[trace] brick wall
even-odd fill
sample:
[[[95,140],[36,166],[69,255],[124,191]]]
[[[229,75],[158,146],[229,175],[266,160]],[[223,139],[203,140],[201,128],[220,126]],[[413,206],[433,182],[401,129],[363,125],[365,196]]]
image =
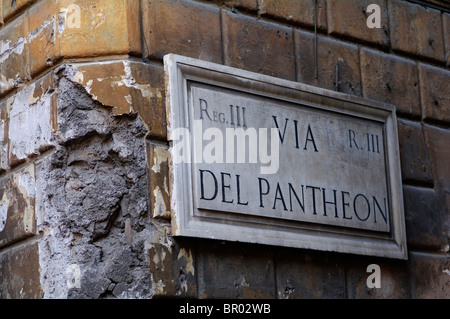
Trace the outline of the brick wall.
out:
[[[314,0],[1,0],[0,12],[0,298],[149,298],[154,297],[339,298],[450,298],[449,208],[450,201],[450,14],[401,0],[318,0],[315,20]],[[409,259],[404,261],[293,249],[199,240],[176,240],[171,238],[165,110],[163,55],[175,53],[394,104],[397,109]],[[382,289],[368,289],[366,266],[375,263],[381,266]],[[373,2],[381,7],[381,29],[368,29],[366,7]]]

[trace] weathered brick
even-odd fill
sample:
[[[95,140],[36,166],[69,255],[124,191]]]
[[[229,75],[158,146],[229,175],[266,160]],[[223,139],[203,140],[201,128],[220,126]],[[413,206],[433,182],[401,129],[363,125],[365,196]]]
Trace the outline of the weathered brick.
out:
[[[257,0],[205,0],[214,3],[217,5],[225,5],[232,8],[236,8],[244,10],[257,11],[258,9],[258,5]]]
[[[26,7],[37,1],[35,0],[6,0],[2,0],[3,8],[3,12],[4,20],[8,20],[10,19],[21,11]]]
[[[224,10],[222,13],[224,45],[224,60],[226,65],[291,80],[295,80],[295,73],[292,29],[276,24],[258,20],[254,18],[231,12]]]
[[[262,247],[229,243],[225,244],[215,243],[203,243],[197,250],[197,271],[199,298],[229,298],[260,299],[267,298],[271,299],[276,298],[275,293],[274,268],[271,251]]]
[[[167,147],[150,143],[147,143],[147,152],[149,183],[149,189],[151,210],[153,218],[158,218],[170,220],[171,216],[169,189],[169,168],[168,159],[169,153]]]
[[[445,229],[445,224],[444,213],[439,205],[439,201],[438,194],[432,189],[409,186],[403,186],[405,214],[405,220],[407,233],[408,247],[413,248],[430,249],[436,251],[443,251],[448,244]]]
[[[165,54],[174,53],[219,63],[222,63],[222,55],[220,25],[219,7],[185,1],[161,0],[149,1],[147,0],[143,2],[143,25],[148,52],[148,55],[153,58],[162,59]]]
[[[28,50],[29,44],[26,36],[27,32],[27,23],[28,19],[25,14],[22,19],[16,19],[3,27],[0,31],[0,95],[20,86],[30,78],[29,74],[28,57]]]
[[[0,254],[0,299],[35,299],[42,298],[43,294],[40,282],[40,276],[39,253],[38,243],[37,242],[18,247]]]
[[[35,221],[35,196],[36,190],[34,172],[34,165],[32,164],[26,168],[4,179],[0,183],[0,198],[1,202],[0,211],[0,247],[8,245],[17,241],[34,235],[36,230]]]
[[[197,275],[195,267],[194,252],[192,248],[176,243],[168,235],[167,227],[159,225],[158,229],[154,234],[150,244],[148,252],[152,277],[154,293],[153,298],[170,297],[197,298]]]
[[[12,167],[26,160],[31,156],[38,154],[52,146],[54,141],[53,133],[54,129],[52,121],[55,105],[54,93],[51,84],[47,77],[52,75],[48,75],[43,79],[32,83],[24,89],[9,99],[8,108],[8,117],[9,162]]]
[[[74,79],[74,81],[84,86],[87,92],[96,100],[106,106],[112,107],[115,115],[138,113],[148,128],[149,136],[161,139],[165,139],[167,131],[165,114],[164,71],[162,67],[144,63],[125,60],[113,61],[81,63],[71,64],[78,72]]]
[[[136,17],[139,6],[138,0],[87,0],[81,1],[63,0],[58,2],[58,36],[60,43],[60,53],[62,57],[81,57],[96,56],[116,54],[137,54],[141,51],[139,19]],[[73,7],[74,4],[79,7]],[[76,11],[74,8],[80,8]],[[77,20],[79,16],[79,24]]]
[[[446,299],[450,298],[450,255],[439,255],[414,252],[410,252],[411,274],[411,286],[413,287],[412,296],[413,298],[424,299]]]
[[[450,123],[450,91],[449,87],[450,79],[450,71],[423,64],[419,64],[420,91],[421,97],[423,120],[429,120]]]
[[[8,103],[11,103],[7,100],[2,100],[4,101],[0,101],[0,172],[3,172],[9,169],[9,162],[8,149],[9,145],[8,138],[8,123],[9,125],[8,118]]]
[[[391,40],[391,47],[396,50],[415,55],[423,56],[444,62],[443,32],[441,16],[439,11],[404,1],[396,0],[388,0],[389,10],[389,21]]]
[[[442,13],[444,36],[444,40],[445,58],[447,66],[450,66],[450,14],[446,13]]]
[[[364,257],[359,257],[357,258],[350,258],[347,262],[346,267],[346,271],[348,298],[353,299],[405,299],[410,298],[410,285],[409,283],[407,263],[403,261],[388,261]],[[367,284],[368,277],[374,272],[367,272],[367,267],[372,264],[377,264],[380,268],[380,282],[381,288],[369,288]]]
[[[363,96],[372,99],[378,100],[395,105],[398,113],[416,117],[420,117],[421,112],[420,108],[419,85],[417,67],[415,62],[379,52],[367,49],[361,49],[361,66],[363,90]]]
[[[235,7],[239,8],[246,9],[254,11],[258,10],[258,0],[224,0],[226,1],[219,0],[222,4],[222,2],[226,5],[231,7]]]
[[[346,298],[346,293],[345,270],[344,264],[339,257],[311,252],[307,253],[293,250],[280,250],[275,254],[277,293],[277,298],[286,299],[335,298]]]
[[[54,64],[59,56],[59,41],[57,41],[57,29],[58,19],[56,2],[53,0],[42,0],[28,10],[29,21],[28,26],[28,31],[30,58],[30,68],[31,76],[33,76]]]
[[[398,128],[400,152],[402,176],[404,181],[417,181],[432,184],[433,180],[432,171],[430,164],[422,126],[418,123],[402,120],[398,120]]]
[[[385,0],[348,0],[344,1],[327,1],[328,27],[328,32],[333,35],[338,35],[358,39],[367,42],[369,42],[384,46],[389,45],[388,18],[387,8]],[[367,12],[367,7],[371,4],[375,4],[379,6],[381,10],[381,28],[369,28],[367,25],[367,20],[371,13]]]
[[[136,83],[132,90],[133,104],[133,108],[140,116],[148,128],[148,136],[166,141],[167,131],[165,99],[165,79],[164,68],[158,65],[138,63],[131,63],[131,75]]]
[[[1,3],[0,6],[0,27],[3,26],[4,22],[3,21],[3,3]]]
[[[450,129],[443,129],[427,125],[425,125],[424,128],[425,138],[428,150],[428,154],[432,168],[434,179],[435,184],[440,188],[445,188],[450,190],[450,164],[449,166],[450,150],[449,146],[450,144]]]
[[[358,50],[357,46],[345,43],[321,36],[318,37],[317,66],[317,79],[315,78],[314,61],[314,35],[310,33],[296,30],[295,35],[297,70],[297,80],[304,83],[342,92],[349,94],[361,96],[361,81],[359,63]],[[336,77],[338,81],[336,86]]]
[[[315,0],[259,0],[259,11],[260,15],[266,15],[298,24],[309,26],[314,26],[314,18],[315,10],[314,6]],[[319,0],[317,3],[317,28],[326,30],[327,25],[326,4],[325,0]]]

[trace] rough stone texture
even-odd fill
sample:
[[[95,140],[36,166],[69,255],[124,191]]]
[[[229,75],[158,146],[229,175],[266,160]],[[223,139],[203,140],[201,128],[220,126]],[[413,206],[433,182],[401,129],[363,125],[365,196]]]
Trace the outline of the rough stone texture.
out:
[[[150,234],[147,199],[147,183],[144,136],[146,127],[135,115],[112,116],[111,108],[93,101],[85,90],[72,80],[77,71],[69,65],[58,72],[58,128],[55,151],[36,167],[38,230],[46,235],[39,242],[39,255],[41,271],[41,282],[46,298],[145,298],[152,295],[146,242]],[[81,271],[81,287],[69,289],[65,277],[69,265],[77,265]]]
[[[227,6],[256,11],[258,8],[258,0],[224,0],[226,1],[220,0],[213,0],[211,1],[215,1],[219,3],[225,3]]]
[[[8,131],[9,131],[8,127],[9,123],[8,118],[8,104],[9,104],[8,100],[0,101],[0,172],[6,172],[9,168],[9,160],[8,149],[9,145],[8,140]]]
[[[432,167],[435,184],[439,187],[444,188],[450,190],[450,165],[448,165],[448,160],[450,157],[450,148],[448,147],[450,144],[450,129],[445,129],[437,128],[429,125],[425,125],[424,128],[426,144],[427,144],[428,153]]]
[[[422,188],[410,186],[404,186],[403,189],[405,208],[405,219],[407,234],[408,246],[412,249],[416,248],[421,249],[426,249],[434,251],[445,251],[449,249],[445,223],[445,215],[439,201],[438,194],[432,189]]]
[[[340,299],[346,297],[345,268],[342,259],[334,255],[327,255],[309,252],[296,252],[289,250],[280,250],[275,255],[277,291],[277,298],[284,299],[300,299],[323,298],[327,299],[334,298]]]
[[[425,183],[429,185],[433,183],[433,177],[423,131],[422,126],[415,122],[404,120],[399,120],[398,122],[399,144],[400,150],[402,177],[404,181],[416,181]]]
[[[314,38],[314,34],[295,30],[296,59],[297,65],[297,81],[321,87],[328,89],[359,96],[361,95],[361,79],[357,46],[319,36],[317,44],[318,45],[317,60],[318,75],[316,80],[314,70],[314,51],[313,46]]]
[[[44,78],[31,84],[7,101],[8,110],[8,122],[9,164],[13,166],[27,160],[30,157],[37,155],[50,148],[54,144],[52,132],[54,127],[52,123],[54,108],[54,90],[50,79]]]
[[[447,66],[450,66],[450,14],[446,13],[442,13],[442,19],[444,34],[444,35],[445,57]]]
[[[5,246],[34,235],[36,230],[35,213],[35,198],[36,190],[34,165],[32,164],[6,179],[0,180],[0,247]]]
[[[315,11],[314,4],[314,0],[259,0],[259,14],[263,16],[267,15],[278,19],[282,19],[291,23],[299,24],[309,26],[314,26],[314,17]],[[319,0],[317,3],[317,28],[326,30],[327,25],[326,6],[326,2],[323,0]]]
[[[370,42],[382,46],[387,46],[389,42],[388,13],[385,0],[349,0],[345,1],[327,1],[328,29],[329,34],[350,37],[367,42]],[[381,28],[375,28],[371,29],[367,27],[367,20],[370,14],[367,10],[367,7],[371,4],[377,4],[381,10]]]
[[[28,49],[29,45],[26,36],[27,25],[28,19],[17,19],[3,27],[0,31],[0,95],[9,92],[9,91],[22,85],[30,78],[29,74],[28,55]]]
[[[0,12],[0,298],[95,298],[206,297],[245,298],[449,298],[450,176],[448,87],[450,59],[450,15],[405,1],[393,0],[318,1],[318,80],[313,75],[313,0],[269,0],[1,0]],[[244,244],[181,240],[172,238],[170,228],[170,210],[166,185],[168,176],[163,56],[167,53],[176,53],[382,101],[396,105],[399,117],[399,134],[409,256],[409,262]],[[367,29],[367,6],[372,3],[380,4],[382,29]],[[368,289],[366,267],[374,262],[381,266],[381,289]],[[80,27],[73,26],[76,17],[68,6],[80,6]],[[339,68],[337,88],[335,81],[336,64]]]
[[[29,19],[28,26],[29,51],[30,53],[30,71],[32,76],[34,76],[48,67],[53,65],[57,60],[59,56],[59,41],[57,41],[58,29],[57,31],[58,20],[56,12],[57,12],[57,2],[53,0],[42,0],[28,10],[28,15]]]
[[[165,139],[167,132],[165,120],[166,116],[165,109],[164,75],[163,68],[143,63],[125,60],[120,61],[108,61],[97,63],[81,63],[73,66],[78,71],[74,76],[74,81],[82,85],[95,101],[99,101],[102,105],[112,106],[114,115],[118,115],[134,113],[138,113],[146,126],[149,136],[161,139]]]
[[[4,252],[0,253],[0,299],[33,299],[42,298],[43,293],[40,287],[40,281],[38,249],[38,244],[35,242],[29,243]]]
[[[196,259],[198,283],[199,298],[240,298],[249,299],[276,298],[275,290],[274,269],[272,254],[270,250],[264,249],[264,247],[230,243],[231,244],[210,243],[206,242],[197,247],[198,254]]]
[[[450,298],[450,259],[449,255],[438,255],[415,252],[410,254],[411,264],[412,282],[411,284],[414,288],[413,298],[428,299],[434,298],[445,299]]]
[[[150,265],[150,270],[152,274],[152,281],[154,289],[154,298],[170,297],[197,298],[197,277],[195,263],[194,252],[191,245],[186,245],[186,241],[181,245],[170,237],[170,225],[156,224],[158,230],[154,232],[148,250]]]
[[[170,221],[171,215],[170,201],[169,184],[169,152],[167,147],[148,143],[147,146],[148,171],[149,181],[150,203],[152,209],[153,215],[152,217],[158,219],[165,219]]]
[[[419,70],[421,91],[422,111],[424,120],[436,121],[450,123],[450,96],[449,91],[450,75],[450,71],[423,64],[419,64]]]
[[[426,57],[441,61],[444,61],[443,33],[441,15],[439,11],[404,1],[396,0],[388,0],[389,12],[389,21],[391,41],[391,45],[393,49],[407,53]]]
[[[11,1],[7,0],[3,0],[2,2],[3,6],[3,14],[4,20],[8,20],[18,13],[26,7],[37,1],[35,0],[17,0]]]
[[[98,56],[112,54],[139,54],[141,50],[140,31],[139,20],[135,15],[139,7],[139,0],[85,0],[76,2],[80,9],[80,28],[67,23],[67,19],[75,19],[74,12],[68,12],[69,5],[74,4],[74,0],[62,0],[58,2],[58,36],[60,43],[60,53],[62,57],[75,57]]]
[[[162,59],[165,54],[174,53],[219,63],[222,63],[222,56],[219,9],[215,6],[185,1],[159,0],[152,1],[146,0],[142,2],[144,7],[143,26],[148,54],[152,58]]]
[[[262,21],[225,10],[223,10],[222,15],[224,43],[224,60],[226,65],[264,74],[283,78],[291,80],[295,80],[295,70],[293,46],[293,38],[292,29],[279,25]]]
[[[363,90],[363,96],[372,99],[378,100],[395,105],[397,109],[397,113],[407,115],[411,117],[420,117],[421,113],[420,105],[419,86],[417,67],[415,62],[368,49],[361,49],[361,63]]]

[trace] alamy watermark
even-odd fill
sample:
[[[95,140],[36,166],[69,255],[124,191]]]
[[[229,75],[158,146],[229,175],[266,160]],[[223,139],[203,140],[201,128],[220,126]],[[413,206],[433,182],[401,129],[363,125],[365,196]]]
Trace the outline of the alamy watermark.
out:
[[[366,281],[366,284],[369,289],[377,288],[381,288],[381,269],[379,265],[375,264],[369,264],[366,270],[367,273],[371,273],[368,277]]]
[[[371,4],[366,8],[366,13],[370,13],[366,21],[367,27],[372,29],[375,28],[381,28],[381,9],[379,5],[375,4]]]
[[[246,163],[253,164],[260,164],[260,173],[265,175],[278,173],[280,158],[280,143],[279,130],[276,128],[255,128],[251,127],[225,128],[225,135],[222,129],[214,127],[209,127],[203,131],[203,125],[202,120],[194,120],[194,128],[193,133],[187,128],[175,128],[172,132],[173,143],[172,152],[173,160],[174,164],[189,163],[224,164],[242,164]],[[191,145],[191,140],[196,141]]]
[[[64,18],[65,27],[69,29],[77,29],[81,28],[81,7],[75,4],[70,4],[67,8],[63,9],[62,14],[64,14]]]

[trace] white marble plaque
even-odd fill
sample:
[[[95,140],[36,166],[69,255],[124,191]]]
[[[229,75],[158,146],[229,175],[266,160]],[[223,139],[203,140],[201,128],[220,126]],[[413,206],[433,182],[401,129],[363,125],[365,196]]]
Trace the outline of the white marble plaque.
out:
[[[257,243],[407,259],[395,107],[301,84],[175,55],[167,55],[165,59],[168,98],[167,107],[171,161],[171,195],[173,235]]]

